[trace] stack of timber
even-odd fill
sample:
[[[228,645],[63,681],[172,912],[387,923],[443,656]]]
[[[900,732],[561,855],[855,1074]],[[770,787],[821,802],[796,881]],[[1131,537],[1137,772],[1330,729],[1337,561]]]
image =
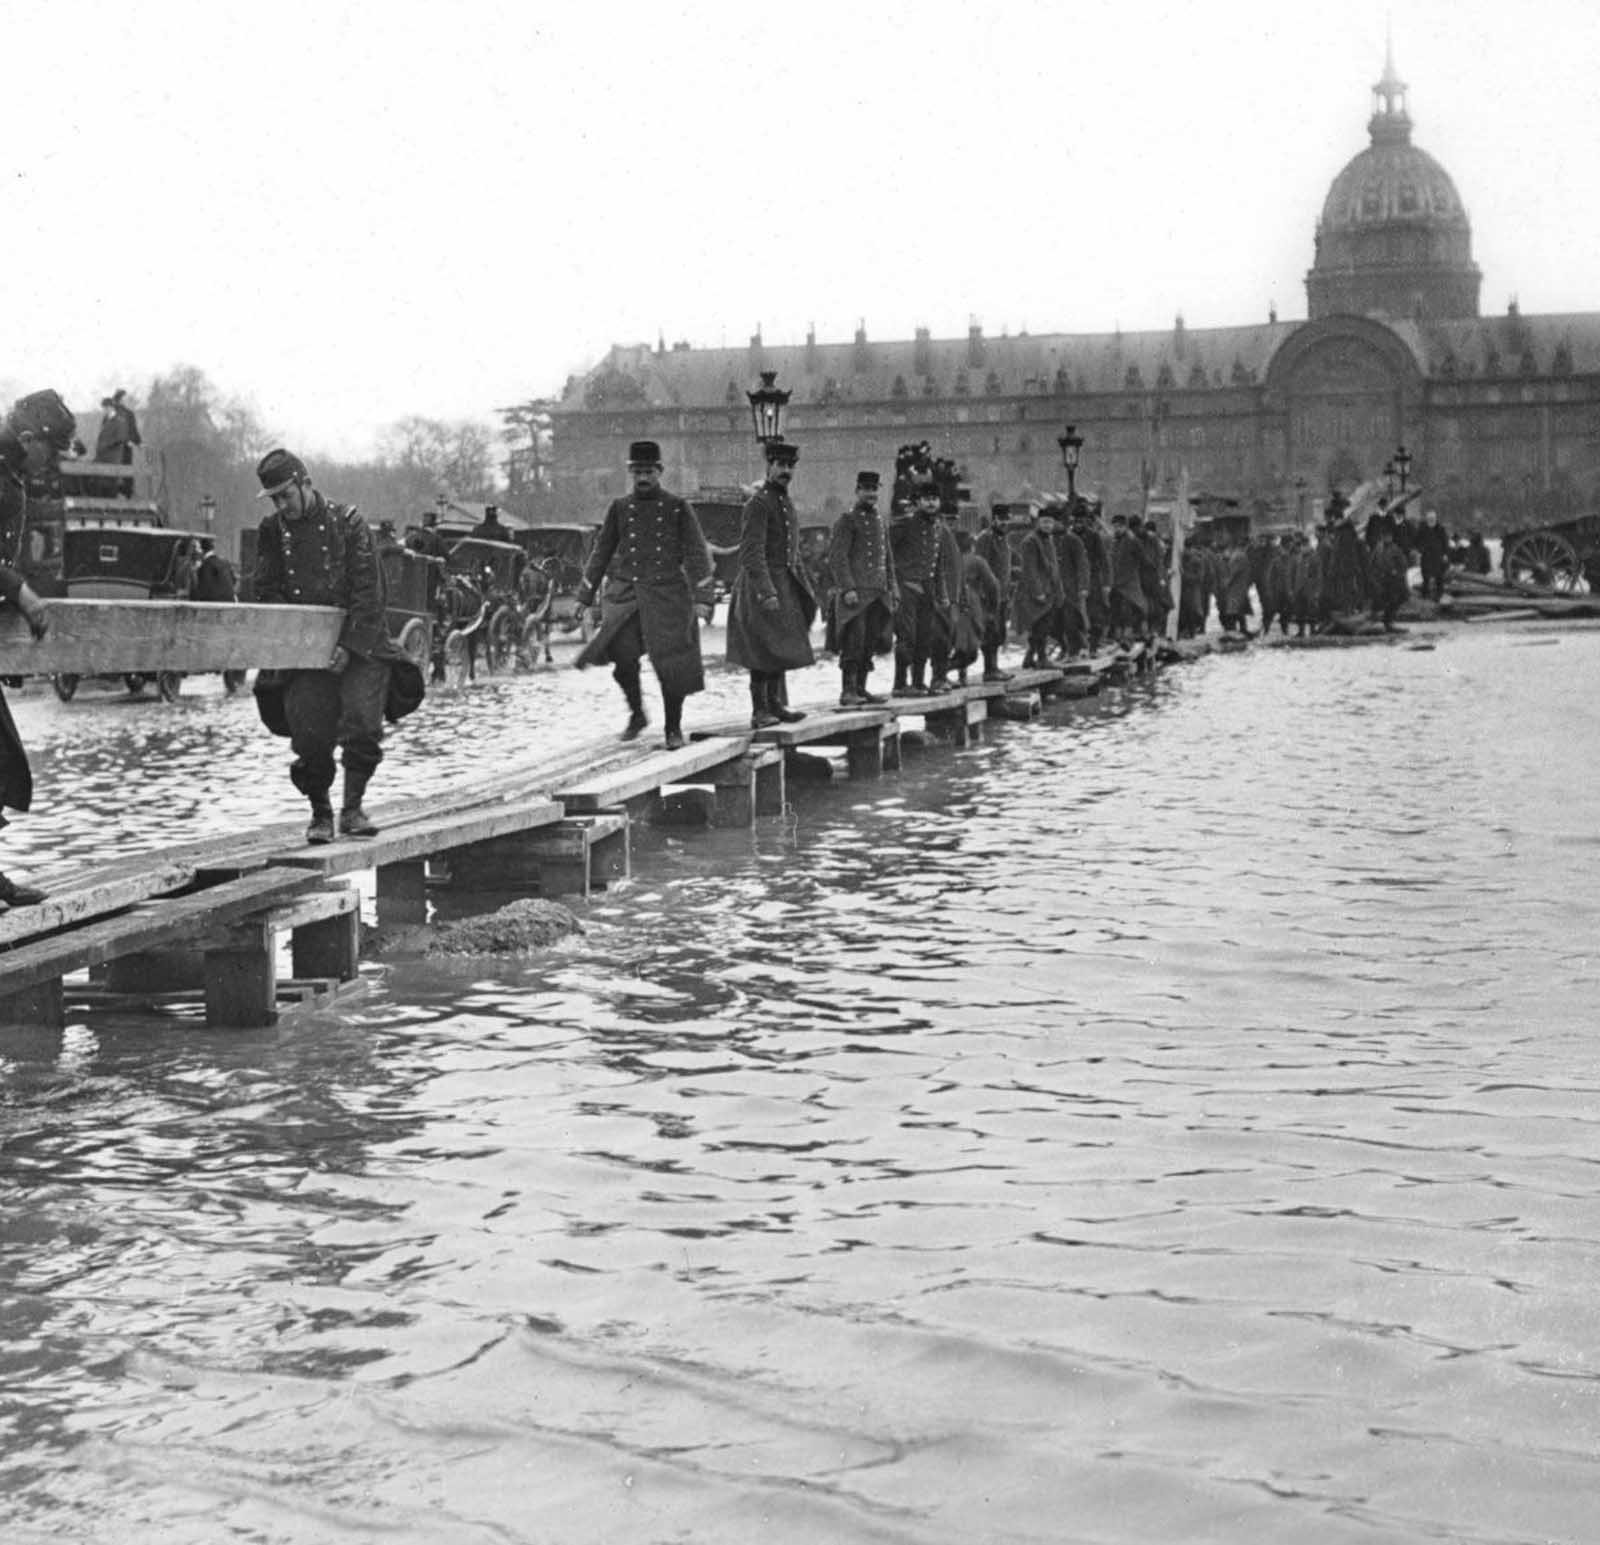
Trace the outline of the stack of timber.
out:
[[[1456,573],[1447,581],[1447,596],[1438,606],[1439,615],[1469,621],[1488,619],[1503,621],[1526,620],[1580,620],[1600,617],[1600,595],[1561,593],[1528,585],[1513,584],[1498,577]]]

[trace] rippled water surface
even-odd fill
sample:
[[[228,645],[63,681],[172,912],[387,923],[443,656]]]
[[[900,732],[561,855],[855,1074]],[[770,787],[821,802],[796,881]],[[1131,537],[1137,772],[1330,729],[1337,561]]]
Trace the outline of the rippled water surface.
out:
[[[1252,650],[1000,730],[980,749],[927,751],[881,783],[797,787],[792,817],[745,832],[656,831],[638,844],[634,880],[580,908],[588,932],[544,957],[469,965],[377,964],[337,1011],[249,1035],[104,1021],[0,1038],[0,1538],[146,1542],[485,1541],[1592,1542],[1600,1515],[1600,1223],[1595,1030],[1600,634],[1460,630],[1425,648]],[[24,695],[15,706],[40,768],[40,808],[4,833],[8,867],[163,841],[283,813],[282,754],[250,710],[198,682],[176,708]],[[563,671],[438,699],[394,743],[383,786],[406,792],[621,717],[608,680]],[[720,678],[700,720],[739,703],[738,682]],[[820,667],[796,698],[837,690]]]

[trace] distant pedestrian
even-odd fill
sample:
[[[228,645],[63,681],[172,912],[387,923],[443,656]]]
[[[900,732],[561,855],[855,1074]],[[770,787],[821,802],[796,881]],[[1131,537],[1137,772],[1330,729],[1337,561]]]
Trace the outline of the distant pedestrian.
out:
[[[662,693],[666,748],[676,750],[686,745],[681,718],[685,699],[705,687],[699,636],[699,617],[710,615],[713,575],[711,557],[695,511],[687,500],[660,487],[663,463],[658,443],[638,440],[630,446],[627,465],[634,491],[609,506],[574,600],[582,608],[590,607],[603,580],[601,627],[577,657],[578,668],[608,662],[630,709],[622,740],[633,741],[648,724],[642,698],[641,661],[648,654]]]
[[[732,589],[727,622],[726,657],[729,663],[749,671],[753,729],[802,720],[805,714],[788,708],[785,672],[807,666],[815,661],[809,631],[817,609],[800,554],[798,517],[788,494],[799,453],[795,445],[779,439],[766,443],[766,481],[744,506],[737,578]]]
[[[1421,594],[1425,599],[1440,600],[1443,596],[1443,588],[1449,565],[1449,536],[1446,528],[1440,524],[1436,509],[1429,508],[1424,511],[1423,521],[1416,534],[1416,542],[1421,573]]]
[[[1033,510],[1033,526],[1020,547],[1018,576],[1013,605],[1015,626],[1026,638],[1026,650],[1022,664],[1023,669],[1043,668],[1047,663],[1048,643],[1064,594],[1054,536],[1056,523],[1050,508],[1042,506]]]
[[[895,676],[892,696],[928,696],[926,673],[939,625],[939,612],[950,603],[940,590],[946,575],[942,565],[943,543],[939,513],[940,498],[938,486],[931,478],[919,477],[912,484],[911,507],[891,520],[890,537],[900,601],[895,620]]]
[[[314,488],[303,460],[281,447],[266,453],[256,468],[263,498],[271,498],[274,509],[260,522],[253,592],[256,603],[335,607],[344,615],[338,639],[326,666],[257,676],[263,718],[289,736],[295,755],[289,780],[309,800],[313,816],[305,834],[308,844],[330,844],[336,835],[331,799],[336,750],[341,754],[344,780],[337,835],[370,838],[380,830],[362,808],[366,789],[381,759],[384,720],[408,712],[421,701],[422,683],[418,669],[388,637],[384,584],[371,531],[354,507],[329,501]],[[391,700],[391,670],[404,672],[406,706]]]

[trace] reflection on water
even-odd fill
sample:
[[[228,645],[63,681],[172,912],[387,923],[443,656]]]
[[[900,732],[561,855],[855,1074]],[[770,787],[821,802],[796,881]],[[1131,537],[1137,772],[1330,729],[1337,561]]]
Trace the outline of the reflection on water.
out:
[[[527,962],[383,965],[340,1011],[260,1034],[172,1033],[134,1024],[0,1035],[0,1511],[9,1539],[311,1542],[373,1536],[402,1541],[1589,1541],[1600,1496],[1593,1280],[1600,1249],[1590,944],[1600,924],[1594,857],[1600,636],[1576,632],[1535,650],[1503,634],[1462,632],[1433,650],[1272,651],[1213,661],[1001,733],[981,749],[911,758],[899,779],[798,789],[794,819],[741,833],[654,832],[641,842],[635,880],[587,908],[587,933]],[[97,802],[138,740],[181,774],[134,798],[129,841],[163,818],[186,836],[216,808],[261,808],[242,763],[278,779],[283,758],[234,702],[165,710],[22,704],[49,759],[49,807],[5,835],[61,820],[59,802]],[[440,776],[615,707],[605,678],[566,675],[440,702],[385,772]]]

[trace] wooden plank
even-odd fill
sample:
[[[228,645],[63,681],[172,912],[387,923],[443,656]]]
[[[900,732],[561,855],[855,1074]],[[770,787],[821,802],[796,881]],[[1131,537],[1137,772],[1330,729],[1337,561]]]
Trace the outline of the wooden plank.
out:
[[[4,952],[27,940],[122,911],[149,898],[179,890],[194,880],[195,866],[190,862],[150,854],[141,859],[141,869],[99,883],[88,878],[52,895],[36,906],[13,908],[0,915],[0,968],[6,957]]]
[[[656,751],[641,759],[554,791],[569,813],[586,813],[629,801],[654,792],[666,785],[694,781],[696,775],[742,756],[748,746],[748,736],[720,735],[693,741],[681,751]]]
[[[883,707],[817,712],[797,724],[780,725],[754,732],[756,742],[780,746],[786,749],[808,744],[848,744],[850,738],[860,731],[879,726],[896,718],[895,708],[887,705]]]
[[[316,668],[326,663],[339,637],[343,614],[335,608],[157,600],[137,601],[51,598],[45,602],[50,629],[42,640],[34,641],[20,613],[11,608],[0,609],[0,675],[80,674],[170,671],[201,673],[258,668]]]
[[[480,806],[392,826],[385,826],[376,837],[363,839],[350,838],[319,846],[307,845],[273,854],[269,864],[308,870],[330,877],[422,858],[467,845],[560,822],[567,813],[556,799],[540,797],[507,802],[497,806]]]
[[[119,916],[89,923],[56,936],[23,944],[0,958],[0,993],[13,994],[29,985],[145,949],[184,944],[214,925],[241,918],[312,887],[314,876],[280,869],[258,872],[186,896],[146,901]]]

